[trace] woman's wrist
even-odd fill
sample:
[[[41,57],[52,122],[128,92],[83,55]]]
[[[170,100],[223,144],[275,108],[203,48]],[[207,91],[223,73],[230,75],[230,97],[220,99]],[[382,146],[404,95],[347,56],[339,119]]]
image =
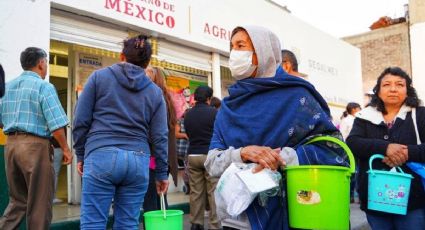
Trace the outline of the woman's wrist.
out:
[[[246,145],[245,147],[241,147],[240,150],[240,154],[242,161],[243,162],[247,162],[246,151],[245,153],[246,149]]]

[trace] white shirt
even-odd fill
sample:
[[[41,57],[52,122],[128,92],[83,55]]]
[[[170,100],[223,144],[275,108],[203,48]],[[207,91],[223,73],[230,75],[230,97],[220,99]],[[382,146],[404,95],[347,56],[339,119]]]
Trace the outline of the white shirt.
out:
[[[354,121],[355,117],[353,115],[349,114],[349,115],[341,120],[340,127],[340,131],[344,139],[345,140],[346,140],[352,128]]]

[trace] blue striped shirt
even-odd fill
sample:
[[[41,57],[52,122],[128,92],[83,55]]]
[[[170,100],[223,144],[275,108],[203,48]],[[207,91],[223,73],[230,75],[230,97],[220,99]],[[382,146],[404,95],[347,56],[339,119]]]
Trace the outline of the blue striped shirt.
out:
[[[24,71],[20,76],[6,84],[6,92],[0,103],[0,121],[4,126],[3,130],[6,134],[9,133],[18,131],[31,133],[38,136],[45,137],[51,137],[51,133],[59,128],[66,126],[69,123],[67,117],[61,105],[54,87],[51,83],[43,80],[37,73],[30,71]]]

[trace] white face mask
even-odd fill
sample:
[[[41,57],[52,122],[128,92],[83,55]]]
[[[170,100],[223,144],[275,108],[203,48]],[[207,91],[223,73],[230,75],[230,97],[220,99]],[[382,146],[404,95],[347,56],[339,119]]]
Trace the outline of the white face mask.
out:
[[[253,51],[246,51],[232,50],[230,53],[229,63],[229,67],[232,75],[236,80],[239,80],[244,79],[250,77],[256,68],[256,66],[252,64],[252,61]]]

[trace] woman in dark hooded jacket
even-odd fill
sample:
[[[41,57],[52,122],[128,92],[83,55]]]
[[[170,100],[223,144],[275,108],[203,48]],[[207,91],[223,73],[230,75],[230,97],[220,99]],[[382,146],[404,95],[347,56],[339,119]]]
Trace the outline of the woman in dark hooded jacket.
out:
[[[153,83],[145,73],[145,69],[148,65],[152,54],[151,47],[146,37],[138,36],[124,41],[124,46],[121,56],[122,62],[96,71],[90,76],[78,100],[75,111],[75,117],[73,130],[74,146],[78,160],[77,169],[82,176],[81,229],[106,229],[106,225],[112,200],[114,201],[114,222],[113,229],[139,229],[139,216],[144,196],[148,188],[149,176],[149,164],[150,154],[154,155],[156,165],[155,172],[157,193],[166,193],[168,186],[168,165],[167,161],[168,141],[167,115],[166,106],[161,89]]]

